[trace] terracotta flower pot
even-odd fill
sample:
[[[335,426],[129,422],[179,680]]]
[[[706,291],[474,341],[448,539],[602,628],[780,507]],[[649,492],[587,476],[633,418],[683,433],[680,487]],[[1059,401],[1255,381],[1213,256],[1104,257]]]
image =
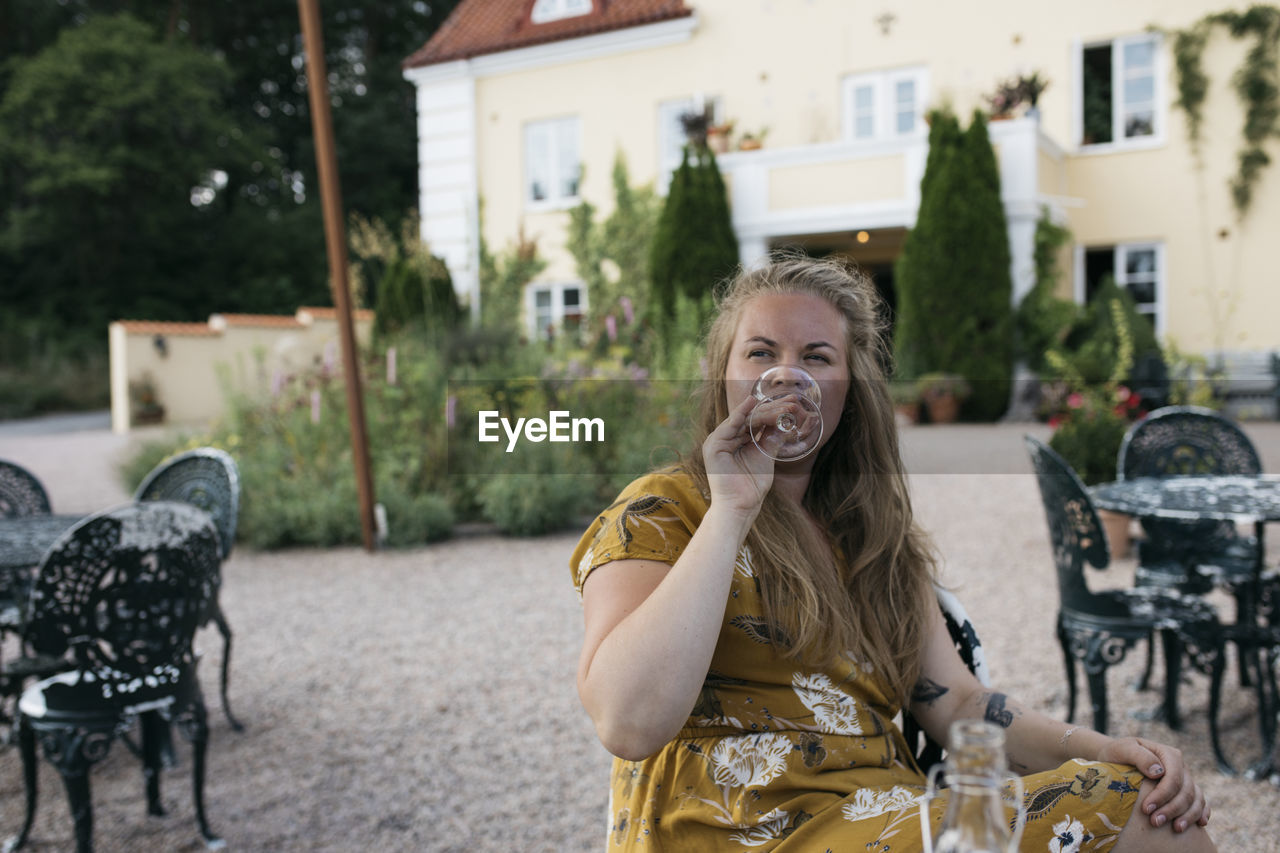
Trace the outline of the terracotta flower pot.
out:
[[[930,395],[926,400],[926,406],[931,423],[952,423],[958,419],[960,404],[959,398],[950,394]]]
[[[1132,541],[1130,532],[1131,520],[1130,516],[1099,508],[1098,514],[1105,530],[1108,540],[1112,558],[1125,558],[1131,553]]]

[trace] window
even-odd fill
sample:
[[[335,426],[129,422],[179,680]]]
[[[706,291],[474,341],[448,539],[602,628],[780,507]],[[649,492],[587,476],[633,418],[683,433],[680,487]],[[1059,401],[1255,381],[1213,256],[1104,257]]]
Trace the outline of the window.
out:
[[[1157,35],[1145,34],[1104,43],[1084,46],[1080,52],[1081,144],[1092,145],[1149,139],[1159,136],[1162,116],[1159,105],[1163,103],[1163,75],[1158,67],[1159,57]]]
[[[659,104],[658,115],[659,138],[658,143],[659,160],[658,177],[658,189],[660,194],[665,195],[672,175],[681,163],[686,140],[686,136],[681,120],[681,116],[696,110],[698,99],[691,97],[666,101]],[[702,99],[703,108],[710,108],[713,123],[721,120],[720,102],[718,98]]]
[[[1076,296],[1086,303],[1091,300],[1106,277],[1111,276],[1118,286],[1127,290],[1135,301],[1138,312],[1149,318],[1157,335],[1163,334],[1163,270],[1161,245],[1147,243],[1085,248],[1076,266],[1079,283]]]
[[[550,340],[561,333],[576,334],[582,323],[585,306],[585,288],[580,282],[567,283],[542,283],[531,285],[528,291],[527,313],[531,336],[539,340]]]
[[[592,0],[536,0],[531,13],[531,23],[538,24],[589,14],[592,10]]]
[[[875,72],[847,77],[843,83],[844,127],[845,138],[853,140],[888,139],[912,135],[924,128],[922,114],[927,95],[926,89],[927,77],[923,67],[893,71]]]
[[[554,205],[575,201],[578,195],[579,181],[581,173],[579,151],[580,121],[575,117],[529,123],[525,128],[526,200],[535,204]]]

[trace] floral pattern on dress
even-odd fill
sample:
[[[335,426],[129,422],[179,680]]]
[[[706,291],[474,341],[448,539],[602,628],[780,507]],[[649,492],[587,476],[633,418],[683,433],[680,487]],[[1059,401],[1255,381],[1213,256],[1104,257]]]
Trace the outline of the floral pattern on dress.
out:
[[[1052,853],[1079,853],[1083,845],[1092,838],[1086,830],[1082,823],[1068,815],[1065,819],[1053,826],[1054,837],[1049,840],[1048,850]]]
[[[846,801],[841,810],[845,819],[854,822],[909,808],[915,809],[923,795],[919,789],[902,786],[895,786],[889,789],[862,788],[854,792]]]
[[[795,672],[792,677],[792,687],[802,704],[812,712],[816,725],[820,731],[830,734],[857,736],[875,733],[866,731],[860,723],[858,702],[854,697],[838,688],[830,676],[823,673],[811,673]]]
[[[829,667],[804,667],[785,657],[764,617],[759,590],[761,566],[742,548],[735,561],[719,639],[705,680],[683,728],[671,742],[643,762],[615,760],[609,799],[608,848],[631,853],[652,849],[695,850],[699,853],[820,853],[824,850],[887,853],[919,853],[922,829],[916,798],[924,793],[925,779],[910,757],[910,750],[893,720],[900,709],[889,686],[871,667],[849,655]],[[1022,840],[1022,850],[1106,853],[1133,811],[1142,777],[1135,769],[1111,764],[1074,761],[1024,779],[1029,818]],[[710,503],[685,473],[671,469],[637,480],[591,525],[567,563],[578,589],[593,569],[617,560],[640,558],[673,564],[690,542]],[[935,824],[946,810],[946,793],[928,809]]]
[[[766,786],[783,772],[786,766],[786,759],[792,751],[792,745],[789,739],[779,734],[759,734],[721,738],[708,755],[711,776],[717,785],[749,789]]]
[[[803,811],[793,814],[776,809],[762,817],[760,823],[741,832],[730,834],[729,839],[734,842],[749,847],[755,847],[790,836],[797,828],[813,817]]]

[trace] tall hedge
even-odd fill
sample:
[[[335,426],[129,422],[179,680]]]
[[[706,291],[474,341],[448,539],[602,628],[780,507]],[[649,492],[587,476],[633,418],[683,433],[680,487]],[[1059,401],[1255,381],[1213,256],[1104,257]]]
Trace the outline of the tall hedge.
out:
[[[662,320],[674,318],[678,293],[688,297],[704,314],[710,311],[712,290],[717,283],[733,273],[739,261],[737,238],[733,230],[725,186],[712,152],[704,146],[687,145],[680,166],[673,175],[666,201],[660,214],[652,248],[651,267],[652,292]]]
[[[912,378],[930,372],[960,373],[974,389],[964,408],[966,418],[992,421],[1001,415],[1008,403],[1013,361],[1010,254],[997,165],[987,132],[985,115],[976,110],[968,129],[962,132],[955,117],[945,110],[931,114],[930,151],[921,186],[921,203],[915,227],[910,231],[896,267],[897,311],[894,342],[897,377]]]

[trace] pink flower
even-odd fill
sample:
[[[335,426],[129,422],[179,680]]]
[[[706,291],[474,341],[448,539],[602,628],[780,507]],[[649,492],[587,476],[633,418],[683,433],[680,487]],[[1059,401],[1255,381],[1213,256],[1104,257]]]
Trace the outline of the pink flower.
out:
[[[617,332],[617,322],[615,316],[611,314],[605,317],[605,321],[606,331],[611,342],[616,342],[618,337]]]
[[[630,325],[635,322],[634,311],[632,302],[628,296],[621,296],[619,302],[622,309],[626,324]]]
[[[1132,392],[1125,386],[1122,385],[1117,387],[1116,394],[1117,399],[1122,403],[1128,401]]]
[[[446,410],[446,424],[448,428],[453,428],[456,423],[456,419],[457,399],[456,395],[449,395],[447,399]]]
[[[1067,398],[1067,404],[1069,408],[1078,409],[1082,407],[1084,403],[1084,396],[1079,392],[1072,392]]]
[[[1069,420],[1064,414],[1055,414],[1050,416],[1047,423],[1052,428],[1056,428]]]

